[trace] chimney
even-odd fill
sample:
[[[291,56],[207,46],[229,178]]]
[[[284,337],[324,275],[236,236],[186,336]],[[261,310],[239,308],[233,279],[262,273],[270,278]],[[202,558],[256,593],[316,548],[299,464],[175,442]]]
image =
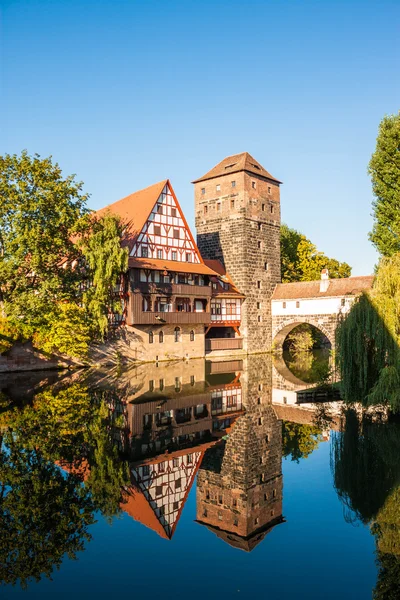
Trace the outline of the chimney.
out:
[[[328,289],[330,281],[329,280],[329,273],[328,269],[324,268],[326,269],[322,269],[321,273],[320,288],[320,293],[325,293]]]

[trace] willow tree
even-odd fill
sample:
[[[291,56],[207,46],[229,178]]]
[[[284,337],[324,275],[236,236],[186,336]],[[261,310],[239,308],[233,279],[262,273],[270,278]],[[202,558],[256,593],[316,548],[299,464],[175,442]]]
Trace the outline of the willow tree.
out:
[[[353,305],[347,316],[340,324],[337,331],[337,358],[341,376],[341,385],[346,400],[352,402],[360,401],[365,405],[386,404],[396,411],[400,409],[400,253],[388,258],[382,259],[372,291],[363,293]]]
[[[124,229],[123,223],[117,216],[107,213],[99,219],[93,219],[89,234],[81,239],[79,244],[86,264],[85,277],[89,283],[86,291],[83,295],[83,304],[91,319],[94,327],[95,333],[103,339],[108,329],[108,313],[114,313],[121,314],[122,309],[121,300],[115,292],[115,287],[121,279],[121,275],[126,272],[128,264],[128,250],[122,245]]]

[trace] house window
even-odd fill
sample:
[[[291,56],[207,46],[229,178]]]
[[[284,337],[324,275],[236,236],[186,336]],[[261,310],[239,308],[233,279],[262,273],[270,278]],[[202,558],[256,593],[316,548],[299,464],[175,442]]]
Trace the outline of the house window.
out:
[[[287,397],[283,397],[283,404],[287,404]]]
[[[150,470],[149,465],[144,465],[142,468],[142,475],[146,477],[147,476],[149,476]]]
[[[159,214],[163,214],[163,208],[161,204],[157,204],[157,213]]]
[[[149,390],[150,392],[154,391],[154,380],[149,380]]]
[[[174,341],[176,342],[180,342],[181,340],[181,329],[178,327],[177,326],[174,330]]]
[[[161,227],[159,226],[154,225],[154,235],[160,236],[161,234]]]
[[[231,201],[231,208],[234,209],[235,207],[235,201],[233,198]]]
[[[172,251],[171,258],[174,261],[178,260],[177,259],[177,253],[176,251]]]
[[[175,482],[175,490],[180,489],[181,487],[181,478],[178,478]]]
[[[156,487],[156,496],[161,496],[162,494],[162,487],[163,486],[159,485],[157,486]]]
[[[190,253],[186,253],[186,262],[192,262],[192,254]]]
[[[180,392],[181,388],[181,381],[179,377],[176,377],[175,380],[175,390],[176,392]]]
[[[204,195],[205,193],[205,188],[201,188],[201,194]]]
[[[179,467],[179,460],[178,458],[174,458],[173,461],[173,467],[175,468]]]
[[[176,500],[173,504],[173,510],[176,511],[179,509],[179,502],[177,501]]]
[[[153,332],[149,332],[149,343],[152,344],[154,340]]]
[[[180,235],[179,230],[178,228],[174,228],[173,231],[173,238],[175,239],[179,239]]]
[[[341,299],[341,305],[342,307],[345,306],[345,299],[343,299],[345,298]]]
[[[195,335],[194,330],[191,330],[190,333],[190,340],[192,343],[195,339]]]
[[[256,189],[256,182],[254,181],[252,181],[252,188],[255,189]]]
[[[158,472],[160,473],[164,473],[165,471],[165,462],[160,462],[158,465]]]
[[[163,331],[160,331],[159,334],[159,343],[163,343],[164,341],[164,335]]]
[[[300,306],[300,302],[298,301],[296,301],[296,308],[299,308]]]
[[[163,251],[162,249],[158,249],[157,252],[157,259],[162,259],[163,257]]]
[[[208,207],[206,204],[204,207],[204,214],[206,215],[208,212]]]
[[[159,382],[159,390],[162,391],[163,391],[164,387],[164,379],[160,379]]]
[[[257,288],[260,289],[261,289],[261,281],[258,280],[257,283]]]
[[[232,187],[236,187],[236,181],[232,181],[231,184]]]
[[[220,191],[220,184],[217,184],[216,187],[216,191]]]
[[[194,455],[191,454],[187,455],[187,464],[193,464],[193,456]]]
[[[148,256],[148,250],[147,246],[142,246],[141,251],[141,255],[142,257],[147,258]]]
[[[172,207],[171,210],[171,215],[172,217],[176,217],[177,216],[177,212],[176,208]]]
[[[282,304],[282,308],[285,309],[286,309],[286,302],[283,302]]]

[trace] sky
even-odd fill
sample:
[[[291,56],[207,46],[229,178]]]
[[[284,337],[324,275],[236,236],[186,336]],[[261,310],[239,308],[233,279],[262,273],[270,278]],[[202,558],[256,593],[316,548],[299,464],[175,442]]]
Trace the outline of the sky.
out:
[[[380,119],[400,109],[400,1],[394,1],[224,0],[195,2],[191,0],[0,0],[1,36],[0,154],[27,152],[54,157],[66,176],[74,172],[91,196],[89,206],[96,209],[161,180],[169,177],[190,225],[194,228],[194,196],[191,181],[202,175],[226,156],[247,151],[281,182],[282,221],[303,233],[327,255],[351,264],[354,276],[371,273],[378,257],[367,236],[372,226],[372,191],[367,166],[375,145]]]

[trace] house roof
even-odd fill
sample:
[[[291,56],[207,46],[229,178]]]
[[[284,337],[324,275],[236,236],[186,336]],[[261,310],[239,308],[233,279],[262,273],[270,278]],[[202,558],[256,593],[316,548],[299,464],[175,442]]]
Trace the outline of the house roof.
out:
[[[213,290],[213,297],[224,296],[232,296],[244,298],[246,297],[238,291],[230,276],[227,272],[223,264],[219,260],[215,259],[204,259],[204,263],[211,269],[217,273],[222,279],[224,281],[229,284],[230,287],[229,290],[225,290],[221,287],[217,290]]]
[[[363,291],[371,289],[374,281],[374,275],[362,276],[334,279],[330,279],[326,291],[320,292],[320,286],[321,280],[301,282],[285,283],[277,284],[272,296],[272,300],[284,300],[326,297],[333,297],[354,296],[358,295]]]
[[[131,246],[143,227],[153,208],[164,188],[169,183],[168,180],[164,180],[146,188],[133,193],[97,211],[96,215],[101,217],[108,212],[119,216],[127,227],[127,231],[125,237],[125,245]]]
[[[154,531],[161,537],[165,539],[171,539],[152,507],[150,503],[141,490],[136,487],[130,486],[124,495],[123,501],[120,505],[121,509],[128,514],[135,520]]]
[[[168,260],[148,258],[130,257],[129,259],[128,266],[130,267],[154,270],[164,270],[181,273],[185,273],[200,274],[212,276],[217,276],[217,273],[205,264],[201,263],[192,263]]]
[[[196,183],[236,172],[244,171],[252,173],[276,182],[280,184],[281,182],[275,178],[257,161],[247,152],[236,154],[237,155],[228,156],[215,166],[203,176],[193,181],[192,183]]]

